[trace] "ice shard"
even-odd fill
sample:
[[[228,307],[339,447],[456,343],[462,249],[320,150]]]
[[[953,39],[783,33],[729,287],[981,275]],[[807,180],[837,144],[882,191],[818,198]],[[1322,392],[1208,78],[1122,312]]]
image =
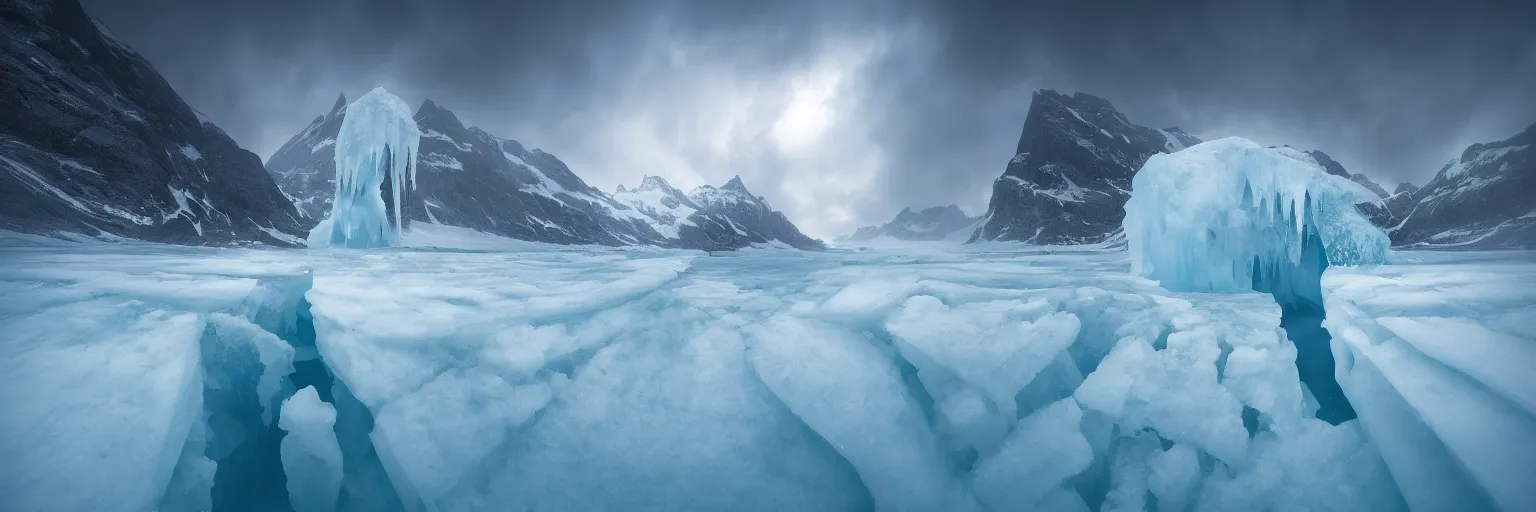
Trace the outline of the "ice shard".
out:
[[[343,456],[334,432],[336,413],[333,405],[322,402],[315,387],[306,387],[283,402],[278,426],[288,434],[281,441],[280,454],[291,506],[297,512],[321,512],[334,511],[341,491],[343,478]]]
[[[1329,175],[1306,154],[1290,148],[1264,148],[1249,140],[1234,137],[1203,143],[1172,154],[1154,154],[1135,176],[1123,223],[1134,270],[1173,291],[1214,292],[1252,290],[1276,292],[1277,299],[1290,294],[1276,287],[1316,285],[1317,276],[1291,276],[1296,272],[1319,274],[1326,265],[1384,264],[1389,243],[1386,234],[1368,222],[1354,209],[1358,198],[1371,198],[1369,191],[1347,179]]]
[[[309,247],[337,247],[360,248],[388,247],[399,244],[402,221],[402,193],[415,187],[415,161],[421,134],[405,101],[380,87],[372,90],[347,107],[344,120],[335,144],[336,194],[330,216],[311,231],[308,240]],[[388,203],[384,196],[387,189]]]

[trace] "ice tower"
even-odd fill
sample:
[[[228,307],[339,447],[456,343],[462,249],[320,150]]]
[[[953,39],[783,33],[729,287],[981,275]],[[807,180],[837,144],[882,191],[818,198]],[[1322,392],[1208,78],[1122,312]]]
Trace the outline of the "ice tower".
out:
[[[310,247],[374,248],[392,246],[398,242],[402,223],[402,193],[415,187],[415,159],[418,149],[420,133],[407,102],[380,87],[372,90],[348,106],[335,145],[336,193],[331,215],[311,231],[307,241]]]

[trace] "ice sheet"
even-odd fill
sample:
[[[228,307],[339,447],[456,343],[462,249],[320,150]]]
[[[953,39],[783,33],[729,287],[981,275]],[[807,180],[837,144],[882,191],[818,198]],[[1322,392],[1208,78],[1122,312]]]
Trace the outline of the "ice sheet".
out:
[[[1525,510],[1536,507],[1536,495],[1527,476],[1536,473],[1536,417],[1531,392],[1536,383],[1530,372],[1536,353],[1536,254],[1525,252],[1473,254],[1405,253],[1396,256],[1395,266],[1330,270],[1322,280],[1328,317],[1324,324],[1334,335],[1340,385],[1360,408],[1361,424],[1381,452],[1410,505],[1417,509],[1468,507],[1468,503],[1508,510]]]
[[[152,305],[131,296],[81,292],[73,282],[0,281],[0,325],[0,371],[6,376],[0,394],[0,499],[0,507],[9,510],[150,510],[158,505],[198,414],[201,392],[197,345],[204,326],[197,314]],[[120,282],[116,286],[129,289],[135,284]]]
[[[1335,427],[1309,418],[1277,304],[1267,293],[1173,293],[1133,274],[1125,252],[995,245],[828,252],[760,251],[712,256],[681,251],[486,245],[477,250],[271,251],[158,247],[0,246],[5,383],[5,454],[33,464],[7,471],[0,484],[33,510],[157,503],[172,485],[171,472],[195,437],[198,403],[175,391],[198,390],[196,344],[210,318],[245,319],[300,348],[312,326],[313,358],[296,356],[295,371],[321,362],[340,382],[332,393],[343,458],[373,450],[373,476],[345,473],[342,493],[384,494],[407,510],[601,509],[862,510],[1042,508],[1092,510],[1139,505],[1145,496],[1193,510],[1430,506],[1469,494],[1500,507],[1523,504],[1511,476],[1530,469],[1517,443],[1528,435],[1516,363],[1477,357],[1490,351],[1524,358],[1509,344],[1528,339],[1531,294],[1508,283],[1529,278],[1536,261],[1454,261],[1329,271],[1330,317],[1359,333],[1336,333],[1341,372],[1362,419]],[[1405,338],[1374,344],[1396,318],[1418,319],[1397,327],[1427,334],[1478,318],[1475,343],[1453,345]],[[1032,446],[1061,451],[1060,463],[1041,466]],[[1450,404],[1414,389],[1467,390]],[[84,464],[103,452],[122,465]],[[259,311],[307,312],[272,318]]]

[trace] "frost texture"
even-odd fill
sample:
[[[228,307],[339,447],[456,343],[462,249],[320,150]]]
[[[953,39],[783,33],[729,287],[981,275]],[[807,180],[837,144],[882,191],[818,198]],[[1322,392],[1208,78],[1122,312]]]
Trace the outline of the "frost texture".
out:
[[[336,194],[330,216],[310,232],[308,243],[310,247],[376,248],[399,245],[402,222],[402,192],[415,187],[415,161],[421,134],[405,101],[381,88],[376,88],[348,106],[335,146]],[[389,181],[390,202],[386,205],[380,186]]]
[[[1385,263],[1389,239],[1354,209],[1358,198],[1371,198],[1369,191],[1347,179],[1329,175],[1304,153],[1288,148],[1265,148],[1247,140],[1235,137],[1202,143],[1172,154],[1154,154],[1134,177],[1132,197],[1127,201],[1124,225],[1134,270],[1175,291],[1236,291],[1262,288],[1270,283],[1294,281],[1284,275],[1303,263],[1305,249],[1319,242],[1328,264],[1345,266]]]

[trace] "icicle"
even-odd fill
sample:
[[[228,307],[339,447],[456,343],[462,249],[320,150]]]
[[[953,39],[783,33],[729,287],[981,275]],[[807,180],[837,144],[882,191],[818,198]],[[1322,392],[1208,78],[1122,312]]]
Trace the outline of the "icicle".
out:
[[[402,196],[406,186],[415,187],[415,160],[421,135],[407,103],[382,88],[376,88],[348,106],[335,146],[336,194],[331,215],[309,234],[310,247],[340,247],[361,248],[384,247],[397,245],[404,218]],[[386,176],[390,179],[390,203],[386,206],[380,189]]]
[[[1309,265],[1309,251],[1323,253],[1333,265],[1383,264],[1388,244],[1385,234],[1367,221],[1353,208],[1357,198],[1369,193],[1351,181],[1328,174],[1306,155],[1287,148],[1263,148],[1247,140],[1232,138],[1204,143],[1173,154],[1153,155],[1135,177],[1124,224],[1134,270],[1176,291],[1233,291],[1291,285],[1277,282],[1291,277],[1292,269]],[[1310,248],[1312,243],[1321,243],[1320,251]]]

